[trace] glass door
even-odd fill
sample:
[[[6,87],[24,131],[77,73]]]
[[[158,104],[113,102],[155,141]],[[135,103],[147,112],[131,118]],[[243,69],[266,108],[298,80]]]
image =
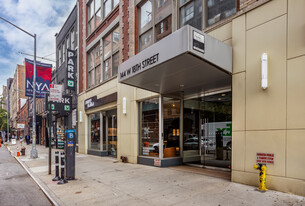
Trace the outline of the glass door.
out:
[[[231,92],[224,92],[207,96],[184,101],[184,122],[183,157],[184,163],[201,164],[201,165],[218,167],[229,168],[231,162],[232,134],[232,125],[231,121],[232,117],[232,109]]]

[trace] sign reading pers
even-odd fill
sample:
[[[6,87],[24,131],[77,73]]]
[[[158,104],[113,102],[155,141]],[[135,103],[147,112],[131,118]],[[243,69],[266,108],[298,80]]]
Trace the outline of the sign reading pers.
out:
[[[257,159],[257,163],[264,164],[274,164],[274,154],[266,153],[257,153],[256,155]]]
[[[197,33],[194,29],[193,34],[193,49],[203,53],[205,52],[205,36],[202,34],[198,32]]]
[[[62,99],[62,85],[54,84],[50,84],[50,94],[49,101],[61,101]]]
[[[67,89],[74,90],[75,90],[75,85],[76,67],[76,51],[70,50],[68,48],[67,53]]]

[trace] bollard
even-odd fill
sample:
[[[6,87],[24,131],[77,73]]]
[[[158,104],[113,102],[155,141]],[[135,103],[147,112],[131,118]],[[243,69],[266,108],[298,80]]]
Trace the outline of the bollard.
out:
[[[258,186],[257,190],[264,192],[268,190],[266,187],[266,166],[262,164],[257,164],[259,165],[254,165],[253,168],[259,170],[260,170],[259,175],[259,188]]]
[[[64,175],[65,171],[65,153],[63,152],[61,152],[61,177],[58,183],[56,184],[64,184],[68,182],[65,178],[65,173]]]
[[[55,174],[56,172],[54,179],[53,177],[52,181],[59,181],[60,180],[59,173],[59,151],[55,151]]]
[[[0,147],[2,147],[1,144],[2,140],[0,138]]]

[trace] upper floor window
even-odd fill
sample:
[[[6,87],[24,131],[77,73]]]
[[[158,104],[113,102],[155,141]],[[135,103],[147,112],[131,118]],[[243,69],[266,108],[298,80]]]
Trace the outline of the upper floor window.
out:
[[[209,26],[232,15],[236,13],[237,9],[237,0],[225,0],[227,1],[219,0],[207,0],[207,26]]]
[[[63,42],[62,47],[62,52],[63,50],[62,55],[63,53],[62,59],[62,63],[66,62],[65,61],[66,53],[66,46],[65,42]]]
[[[87,31],[89,36],[94,30],[95,30],[106,16],[118,5],[119,1],[120,0],[91,0],[87,5],[88,22],[87,26],[88,30]]]
[[[154,41],[158,41],[172,32],[172,15],[171,17],[172,9],[172,0],[148,0],[142,3],[139,7],[139,23],[140,21],[139,28],[139,41],[140,45],[139,49],[142,50],[146,48],[151,45]],[[152,18],[152,14],[154,14],[154,18]]]
[[[180,27],[182,27],[187,24],[192,26],[200,30],[202,29],[202,0],[196,0],[190,1],[184,0],[180,0]]]
[[[61,66],[62,60],[62,50],[61,45],[58,49],[58,66]]]
[[[116,75],[117,75],[119,62],[119,29],[118,27],[114,30],[103,39],[103,81],[105,81]]]
[[[100,44],[97,44],[88,54],[88,84],[89,88],[100,83],[101,77],[101,61],[100,48]]]
[[[71,49],[74,50],[76,48],[77,44],[75,32],[73,27],[72,29],[71,32]]]

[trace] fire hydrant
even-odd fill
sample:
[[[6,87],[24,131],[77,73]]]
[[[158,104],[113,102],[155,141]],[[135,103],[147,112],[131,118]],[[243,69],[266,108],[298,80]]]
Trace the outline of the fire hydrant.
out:
[[[252,167],[255,169],[260,171],[259,174],[259,187],[257,189],[264,192],[268,190],[266,187],[266,169],[267,169],[265,165],[261,164],[256,165],[256,164]]]

